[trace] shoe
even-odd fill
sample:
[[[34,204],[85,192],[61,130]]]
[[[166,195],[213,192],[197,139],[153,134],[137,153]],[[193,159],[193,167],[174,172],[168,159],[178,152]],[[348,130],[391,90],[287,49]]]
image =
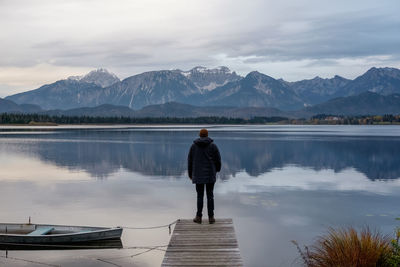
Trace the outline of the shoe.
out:
[[[196,216],[193,220],[193,222],[200,224],[202,223],[202,217],[198,216]]]
[[[210,216],[212,217],[209,217],[209,224],[214,224],[215,223],[215,219],[214,216]]]

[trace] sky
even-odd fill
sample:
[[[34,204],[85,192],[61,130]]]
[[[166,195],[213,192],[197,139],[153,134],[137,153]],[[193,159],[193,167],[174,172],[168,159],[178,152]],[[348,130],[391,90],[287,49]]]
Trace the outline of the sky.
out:
[[[316,76],[327,78],[337,75],[353,79],[373,67],[400,67],[400,0],[394,0],[345,0],[291,0],[145,0],[0,0],[0,97],[37,88],[42,85],[74,75],[83,75],[94,69],[106,68],[122,79],[146,71],[166,69],[177,69],[188,70],[199,65],[209,67],[226,66],[242,75],[255,70],[273,77],[293,81],[312,78]]]

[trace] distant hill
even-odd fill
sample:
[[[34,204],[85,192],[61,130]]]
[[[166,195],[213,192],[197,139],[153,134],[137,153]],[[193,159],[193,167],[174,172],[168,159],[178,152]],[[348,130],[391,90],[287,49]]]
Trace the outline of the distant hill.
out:
[[[12,101],[0,98],[0,112],[3,113],[21,112],[21,107],[17,104]]]
[[[292,117],[292,114],[273,108],[269,108],[245,107],[241,108],[233,107],[204,107],[196,106],[174,102],[169,102],[164,104],[150,105],[137,110],[130,109],[129,107],[106,104],[93,107],[86,107],[62,110],[60,109],[48,110],[46,111],[35,105],[25,104],[19,105],[9,100],[1,99],[0,97],[0,113],[33,113],[50,115],[55,116],[80,116],[103,117],[176,117],[180,118],[189,117],[220,117],[241,118],[264,117]]]
[[[218,107],[202,107],[174,102],[169,102],[169,103],[154,105],[150,105],[138,110],[134,110],[124,106],[117,106],[108,104],[92,107],[79,108],[66,110],[52,110],[40,112],[42,114],[61,116],[76,116],[125,117],[175,117],[179,118],[200,117],[217,117],[240,118],[265,117],[291,117],[291,114],[272,108],[256,108]]]
[[[27,104],[23,104],[19,105],[10,100],[8,100],[0,98],[0,113],[38,113],[42,111],[43,111],[42,108],[36,105]]]
[[[306,108],[297,114],[305,114],[309,115],[322,114],[347,115],[373,115],[396,114],[400,114],[400,94],[394,94],[386,96],[371,92],[366,91],[358,95],[345,97],[341,97],[333,99],[321,104]]]
[[[135,111],[134,116],[139,117],[204,117],[213,116],[220,117],[241,118],[262,117],[266,117],[279,116],[283,117],[292,116],[288,113],[274,108],[256,108],[258,107],[250,108],[246,107],[242,108],[234,107],[214,106],[202,107],[185,104],[174,102],[167,103],[158,105],[152,105],[142,108],[141,110]]]
[[[128,107],[124,106],[117,106],[108,104],[105,104],[94,107],[88,107],[80,108],[65,110],[50,110],[41,113],[44,114],[58,116],[64,115],[65,116],[79,116],[102,117],[134,117],[134,111]]]

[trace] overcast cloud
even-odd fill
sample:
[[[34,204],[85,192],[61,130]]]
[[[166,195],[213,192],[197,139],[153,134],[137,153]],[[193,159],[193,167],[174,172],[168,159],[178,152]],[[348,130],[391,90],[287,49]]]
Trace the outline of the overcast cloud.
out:
[[[225,0],[153,0],[140,1],[128,0],[70,0],[66,1],[52,0],[33,1],[29,0],[0,0],[0,97],[17,92],[29,90],[71,75],[82,75],[95,68],[104,67],[123,78],[149,70],[180,68],[186,70],[198,65],[210,67],[225,65],[243,75],[254,69],[277,78],[283,78],[290,81],[311,78],[315,76],[328,77],[338,74],[348,78],[354,78],[373,66],[400,67],[400,0],[371,1],[367,0],[341,1],[308,0],[286,1],[254,0],[241,1]]]

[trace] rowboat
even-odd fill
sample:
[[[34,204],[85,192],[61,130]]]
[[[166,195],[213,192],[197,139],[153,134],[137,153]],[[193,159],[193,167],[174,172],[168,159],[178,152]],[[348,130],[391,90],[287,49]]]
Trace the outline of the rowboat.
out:
[[[78,226],[57,225],[35,224],[0,223],[0,245],[64,245],[73,244],[73,245],[85,243],[113,240],[120,240],[122,234],[123,228],[119,227],[100,227]]]
[[[121,239],[111,239],[109,240],[101,240],[85,242],[76,242],[64,244],[26,244],[8,243],[0,244],[0,250],[78,250],[85,249],[83,250],[96,249],[119,249],[123,248],[123,245]]]

